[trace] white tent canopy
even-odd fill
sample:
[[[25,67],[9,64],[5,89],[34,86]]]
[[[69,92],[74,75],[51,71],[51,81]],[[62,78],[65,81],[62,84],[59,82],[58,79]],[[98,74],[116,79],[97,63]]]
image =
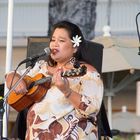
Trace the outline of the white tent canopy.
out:
[[[139,49],[138,40],[131,38],[120,38],[114,37],[109,34],[106,36],[104,36],[98,37],[92,40],[93,41],[104,45],[103,54],[103,58],[102,69],[102,73],[106,73],[108,75],[112,75],[108,77],[110,77],[111,78],[107,80],[110,81],[108,89],[105,90],[105,92],[108,97],[108,117],[110,126],[112,129],[112,97],[115,93],[119,91],[126,86],[132,82],[140,78],[140,71],[136,71],[139,70],[140,70],[140,57],[138,54]],[[123,79],[118,83],[116,87],[115,88],[113,84],[114,80],[114,75],[119,71],[123,71],[125,70],[129,70],[132,72],[133,70],[133,74],[129,75]]]
[[[138,46],[139,48],[138,40],[131,38],[119,38],[107,36],[103,37],[98,37],[93,40],[94,41],[100,43],[104,45],[103,54],[103,60],[102,71],[103,73],[110,72],[125,70],[134,69],[140,69],[140,56],[138,54]]]

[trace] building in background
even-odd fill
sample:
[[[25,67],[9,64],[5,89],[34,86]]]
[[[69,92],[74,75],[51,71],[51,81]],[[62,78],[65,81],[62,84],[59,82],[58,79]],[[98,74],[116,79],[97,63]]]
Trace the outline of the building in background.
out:
[[[14,50],[13,61],[13,70],[16,66],[19,61],[26,57],[27,38],[30,36],[46,36],[48,35],[49,25],[49,0],[14,0],[14,6],[13,33],[13,46]],[[132,36],[138,40],[136,28],[135,17],[139,10],[140,1],[138,0],[133,1],[129,0],[113,0],[112,3],[111,10],[110,23],[111,31],[112,35],[119,36]],[[1,0],[0,3],[0,49],[1,56],[0,54],[0,60],[4,60],[0,62],[0,82],[4,82],[5,64],[5,56],[6,44],[7,26],[8,6],[8,2],[4,0]],[[93,38],[103,34],[103,28],[107,23],[107,10],[108,0],[97,0],[96,15],[96,21],[95,28],[93,24],[93,29],[90,30],[95,30],[95,37],[94,34],[93,33]],[[92,15],[88,16],[91,18],[95,18],[95,15],[91,16]],[[80,16],[79,21],[80,22],[82,18]],[[22,53],[20,54],[19,52],[20,48]],[[89,12],[89,14],[93,14],[93,12]],[[71,10],[74,11],[74,8]],[[88,0],[86,1],[88,4]],[[70,19],[72,19],[71,16]],[[95,9],[95,4],[94,7]],[[84,16],[83,19],[84,21]]]

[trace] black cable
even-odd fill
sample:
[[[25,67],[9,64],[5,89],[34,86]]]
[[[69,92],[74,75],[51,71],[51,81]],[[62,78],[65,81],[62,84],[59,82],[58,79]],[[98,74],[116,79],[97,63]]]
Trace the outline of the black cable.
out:
[[[136,25],[137,31],[139,42],[139,50],[138,55],[140,55],[140,35],[139,31],[138,20],[137,20],[140,13],[140,11],[136,16]]]

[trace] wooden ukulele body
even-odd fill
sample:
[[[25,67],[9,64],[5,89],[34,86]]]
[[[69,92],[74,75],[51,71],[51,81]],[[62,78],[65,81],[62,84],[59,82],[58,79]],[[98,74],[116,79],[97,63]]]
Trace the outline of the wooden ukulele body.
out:
[[[11,106],[16,110],[19,112],[24,109],[32,105],[33,103],[38,102],[44,97],[47,91],[50,87],[51,82],[49,81],[50,82],[45,82],[45,83],[34,86],[28,90],[28,93],[20,93],[18,94],[13,91],[10,93],[7,99],[7,103]],[[39,80],[44,77],[42,74],[40,74],[36,75],[36,76],[32,78],[28,76],[27,76],[24,78],[26,82],[27,86],[27,87],[32,83],[38,80]]]
[[[24,79],[26,83],[28,91],[28,93],[18,93],[18,94],[13,91],[10,93],[7,99],[7,103],[11,106],[16,110],[19,112],[26,108],[27,108],[33,104],[33,103],[38,102],[44,97],[47,92],[47,91],[50,87],[51,83],[51,77],[45,77],[43,74],[39,73],[34,77],[26,76]],[[76,69],[72,69],[64,72],[62,73],[61,74],[62,77],[69,77],[84,76],[82,75],[86,74],[87,70],[86,66],[83,65],[83,66]]]

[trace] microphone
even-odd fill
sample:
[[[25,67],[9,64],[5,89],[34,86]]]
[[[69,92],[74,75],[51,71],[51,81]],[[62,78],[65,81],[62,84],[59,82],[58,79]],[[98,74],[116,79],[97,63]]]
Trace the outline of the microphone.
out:
[[[50,48],[48,47],[47,46],[44,50],[44,52],[33,56],[32,57],[28,57],[22,61],[18,64],[18,67],[23,64],[28,62],[32,62],[33,63],[37,61],[37,59],[41,57],[46,55],[47,57],[50,53]]]

